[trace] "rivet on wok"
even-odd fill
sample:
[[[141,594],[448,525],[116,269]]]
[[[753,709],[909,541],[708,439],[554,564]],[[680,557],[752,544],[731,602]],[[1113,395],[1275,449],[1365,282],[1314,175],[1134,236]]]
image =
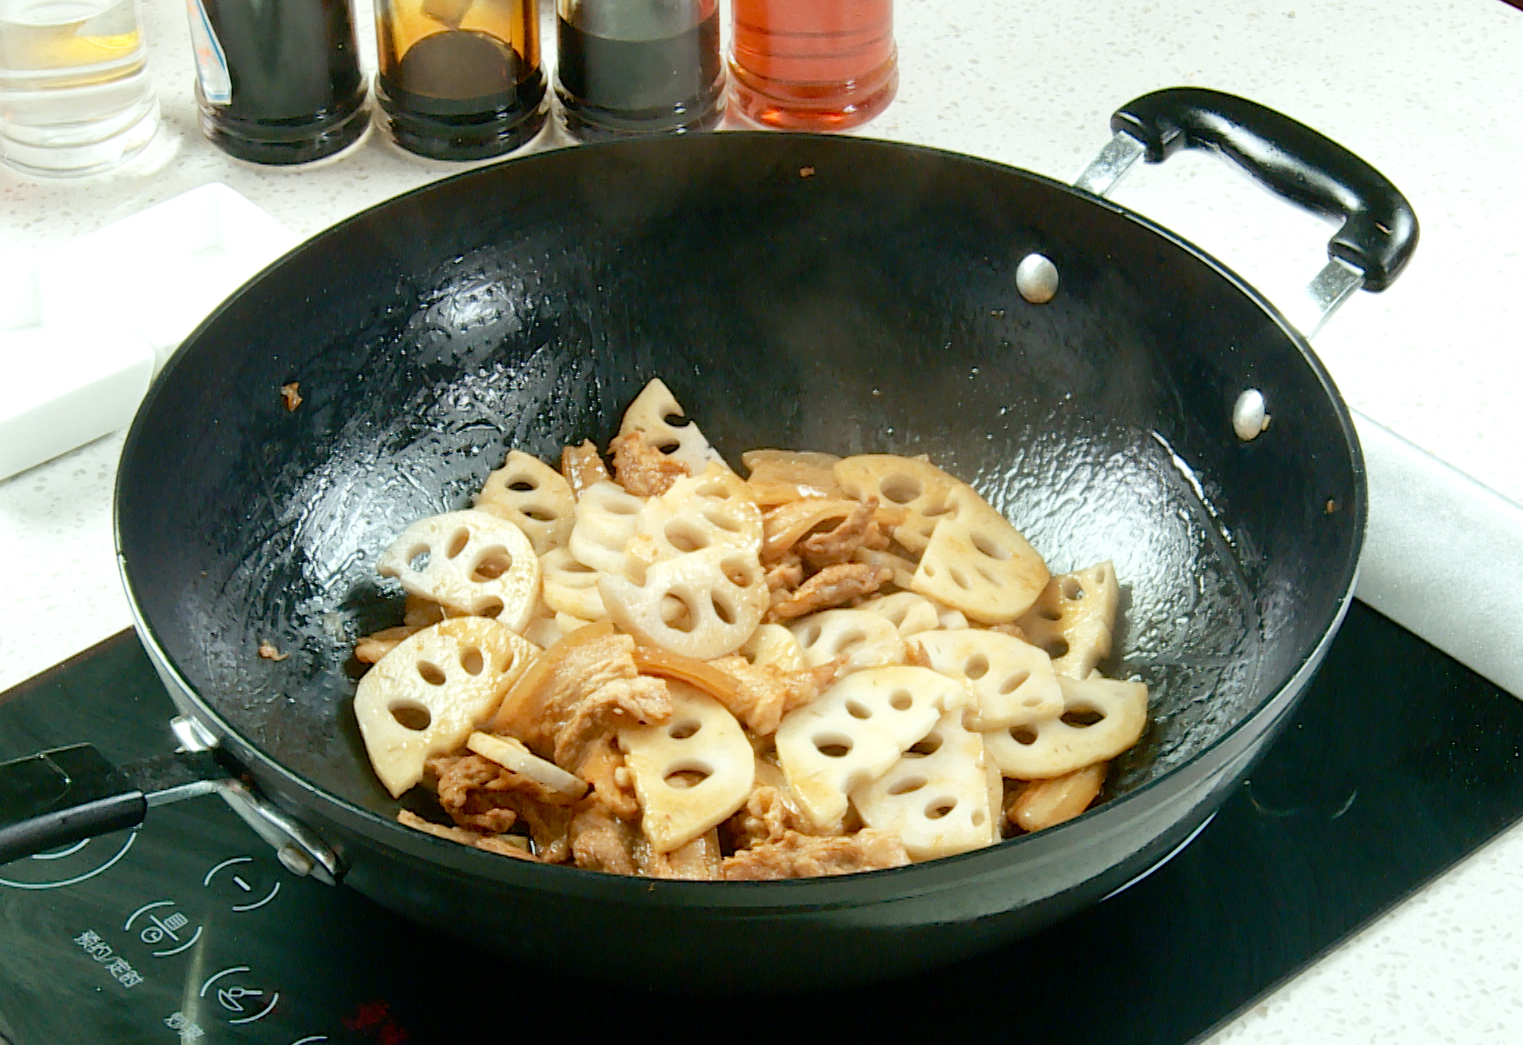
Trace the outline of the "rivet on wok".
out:
[[[1254,439],[1269,426],[1270,416],[1266,413],[1264,396],[1259,390],[1250,388],[1241,393],[1237,399],[1233,409],[1232,422],[1234,430],[1239,439],[1246,442]]]
[[[1058,287],[1059,279],[1056,267],[1049,259],[1040,254],[1032,253],[1022,259],[1017,268],[1015,278],[1017,289],[1028,302],[1035,304],[1045,304],[1055,297]]]
[[[288,843],[277,849],[277,856],[281,864],[293,874],[302,877],[310,874],[314,867],[313,861],[304,853],[293,844]]]

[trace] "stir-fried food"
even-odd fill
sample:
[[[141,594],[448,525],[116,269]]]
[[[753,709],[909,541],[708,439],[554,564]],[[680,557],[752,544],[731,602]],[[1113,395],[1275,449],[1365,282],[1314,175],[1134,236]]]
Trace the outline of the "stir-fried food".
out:
[[[633,401],[606,458],[590,441],[564,450],[558,468],[516,450],[485,480],[472,508],[419,520],[396,539],[377,566],[408,593],[404,621],[358,640],[354,657],[368,666],[355,695],[355,716],[379,781],[396,797],[420,785],[434,793],[437,816],[400,813],[404,825],[516,859],[616,873],[703,880],[791,878],[875,870],[962,853],[1075,818],[1102,796],[1109,762],[1138,742],[1147,724],[1147,687],[1098,673],[1111,651],[1120,587],[1109,561],[1056,577],[1019,531],[972,488],[923,459],[764,449],[743,454],[744,480],[711,447],[658,379]]]

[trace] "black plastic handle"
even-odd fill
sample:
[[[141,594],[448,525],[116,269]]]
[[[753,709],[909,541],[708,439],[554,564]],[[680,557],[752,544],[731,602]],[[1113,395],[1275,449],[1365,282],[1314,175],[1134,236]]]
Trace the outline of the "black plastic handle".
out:
[[[1223,155],[1282,197],[1316,213],[1344,221],[1329,243],[1328,254],[1362,270],[1365,289],[1378,292],[1391,284],[1409,261],[1419,238],[1419,226],[1411,205],[1389,180],[1352,152],[1289,117],[1237,96],[1200,88],[1178,87],[1151,92],[1123,106],[1111,116],[1112,132],[1124,132],[1145,143],[1147,161],[1157,163],[1183,148],[1209,149]]]
[[[0,866],[12,860],[142,823],[148,807],[147,798],[90,745],[79,745],[43,752],[0,765]]]
[[[82,744],[43,752],[0,764],[0,865],[95,836],[135,826],[142,822],[149,806],[196,793],[197,788],[230,776],[211,751],[180,751],[127,764],[118,770],[91,746]]]

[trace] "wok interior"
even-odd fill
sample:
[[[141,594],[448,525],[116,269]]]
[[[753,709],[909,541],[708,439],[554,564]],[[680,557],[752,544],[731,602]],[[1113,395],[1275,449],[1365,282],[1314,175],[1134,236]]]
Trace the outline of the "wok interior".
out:
[[[650,377],[661,376],[730,462],[753,446],[921,454],[976,485],[1021,528],[1057,573],[1112,557],[1123,589],[1124,625],[1108,673],[1138,674],[1154,689],[1153,726],[1111,783],[1125,793],[1203,749],[1282,686],[1322,635],[1352,577],[1358,493],[1343,422],[1317,373],[1255,303],[1211,266],[1112,208],[991,164],[861,140],[731,134],[555,152],[464,176],[387,204],[320,236],[253,282],[189,341],[165,372],[135,424],[119,479],[119,532],[130,583],[151,629],[182,675],[228,723],[265,754],[333,795],[391,818],[396,805],[373,778],[349,708],[355,684],[346,667],[354,636],[400,622],[401,590],[374,573],[376,557],[410,521],[459,506],[512,447],[555,461],[563,444],[611,438],[624,407]],[[1014,267],[1033,249],[1054,260],[1063,282],[1053,303],[1032,306],[1015,291]],[[1276,421],[1262,438],[1243,445],[1230,432],[1232,400],[1250,384],[1264,389]],[[288,412],[278,388],[298,381],[303,404]],[[276,662],[256,655],[264,640],[291,656]]]

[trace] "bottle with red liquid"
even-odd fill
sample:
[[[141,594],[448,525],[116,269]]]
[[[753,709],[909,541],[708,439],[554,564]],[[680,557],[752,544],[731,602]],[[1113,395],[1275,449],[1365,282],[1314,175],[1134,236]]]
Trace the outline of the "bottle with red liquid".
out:
[[[859,125],[881,113],[893,99],[898,84],[897,57],[892,28],[893,0],[732,0],[733,25],[730,59],[731,101],[734,111],[752,122],[776,128],[811,130],[840,130]]]

